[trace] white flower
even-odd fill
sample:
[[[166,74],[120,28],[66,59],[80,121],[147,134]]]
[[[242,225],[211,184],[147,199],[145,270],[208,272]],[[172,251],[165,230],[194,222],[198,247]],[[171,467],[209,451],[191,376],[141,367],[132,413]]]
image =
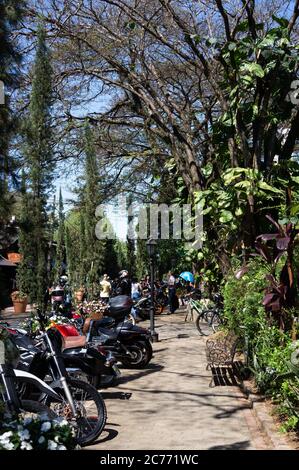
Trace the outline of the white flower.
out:
[[[0,447],[1,447],[5,450],[12,450],[14,449],[14,445],[10,442],[8,441],[6,442],[0,442]]]
[[[56,450],[58,446],[57,443],[52,440],[49,440],[48,443],[47,449],[50,450]]]
[[[12,431],[8,431],[0,435],[0,441],[3,442],[8,441],[9,437],[11,437],[13,435]]]
[[[39,440],[38,438],[38,443],[41,444],[45,442],[45,437],[44,436],[40,436]]]
[[[32,450],[32,446],[29,442],[23,441],[21,444],[21,450]]]
[[[63,427],[63,426],[67,426],[68,425],[68,421],[64,419],[60,420],[62,421],[57,422],[58,426]]]
[[[48,421],[45,422],[44,421],[41,427],[41,432],[46,432],[51,429],[51,423]]]
[[[29,440],[30,438],[30,434],[28,430],[29,429],[24,429],[20,431],[18,431],[18,434],[21,440],[24,441]]]

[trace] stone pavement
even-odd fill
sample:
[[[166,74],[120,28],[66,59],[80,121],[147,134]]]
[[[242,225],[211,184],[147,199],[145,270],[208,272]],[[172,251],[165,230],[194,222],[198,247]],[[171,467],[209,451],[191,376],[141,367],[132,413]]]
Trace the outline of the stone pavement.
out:
[[[132,370],[122,369],[122,376],[117,387],[102,391],[107,407],[108,417],[106,427],[98,441],[86,449],[98,450],[187,450],[228,449],[273,449],[273,444],[263,431],[255,415],[250,408],[250,403],[237,386],[230,385],[209,387],[211,372],[206,370],[205,339],[198,335],[194,323],[184,323],[184,311],[175,314],[156,317],[156,328],[159,333],[159,342],[154,344],[154,356],[148,368],[144,370]],[[120,399],[124,393],[132,393],[131,399],[127,400]]]

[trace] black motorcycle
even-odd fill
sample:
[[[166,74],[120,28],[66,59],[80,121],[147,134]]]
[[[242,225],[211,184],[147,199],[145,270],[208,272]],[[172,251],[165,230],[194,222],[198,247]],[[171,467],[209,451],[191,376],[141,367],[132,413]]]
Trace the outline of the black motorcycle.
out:
[[[12,361],[8,361],[6,355],[6,341],[0,341],[0,395],[4,404],[6,414],[13,420],[24,413],[37,414],[45,413],[50,420],[58,416],[53,411],[44,404],[32,399],[34,397],[28,397],[28,399],[22,398],[19,390],[25,386],[32,385],[41,393],[58,401],[60,400],[59,395],[49,385],[33,374],[17,368],[17,364],[19,360],[19,353],[13,339],[14,333],[7,327],[1,325],[3,329],[5,329],[10,342],[16,351],[15,356],[16,360]]]
[[[45,330],[45,317],[38,311],[42,332],[36,340],[26,343],[27,336],[19,333],[15,339],[15,343],[20,349],[20,361],[18,365],[19,369],[32,373],[49,384],[52,389],[59,395],[59,400],[43,394],[33,385],[23,385],[19,390],[22,400],[33,398],[49,407],[55,413],[59,416],[63,416],[75,426],[77,434],[77,438],[80,445],[87,445],[94,441],[101,433],[105,425],[106,419],[106,409],[105,404],[101,396],[94,387],[85,381],[71,378],[67,371],[64,354],[61,352],[62,346],[62,338],[57,330],[51,329]]]
[[[89,327],[87,337],[87,341],[95,345],[99,345],[104,346],[106,350],[112,352],[113,356],[126,367],[131,368],[144,368],[150,362],[153,352],[150,340],[150,333],[147,329],[134,325],[130,322],[125,320],[131,311],[132,305],[132,301],[130,297],[121,295],[111,299],[108,306],[103,319],[91,321]]]

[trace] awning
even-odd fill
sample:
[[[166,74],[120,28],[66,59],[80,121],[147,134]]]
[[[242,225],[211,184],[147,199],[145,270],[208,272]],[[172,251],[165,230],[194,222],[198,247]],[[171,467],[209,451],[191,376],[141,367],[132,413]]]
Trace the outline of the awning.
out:
[[[1,255],[0,256],[0,267],[15,267],[18,266],[14,263],[6,259]]]

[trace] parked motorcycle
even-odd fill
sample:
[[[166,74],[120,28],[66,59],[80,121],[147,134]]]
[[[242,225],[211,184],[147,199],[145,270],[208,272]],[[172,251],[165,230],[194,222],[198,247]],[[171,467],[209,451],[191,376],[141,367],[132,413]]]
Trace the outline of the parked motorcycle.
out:
[[[111,299],[108,306],[103,319],[91,321],[89,327],[87,334],[87,342],[91,342],[92,344],[104,346],[106,350],[111,351],[117,360],[125,366],[129,368],[144,368],[150,362],[153,353],[150,338],[150,333],[147,329],[134,325],[130,322],[125,320],[132,307],[132,301],[130,297],[121,295]]]
[[[0,395],[5,407],[5,412],[12,420],[25,413],[34,413],[38,414],[45,413],[50,419],[58,416],[44,404],[30,399],[21,399],[19,392],[20,386],[24,386],[26,384],[32,384],[41,392],[54,399],[59,400],[59,395],[47,384],[35,375],[16,368],[16,364],[19,359],[19,353],[14,343],[11,339],[13,335],[8,328],[1,325],[6,331],[16,351],[16,359],[14,362],[5,360],[5,343],[0,340]]]
[[[16,331],[16,336],[19,336],[19,340],[15,339],[17,345],[20,344],[20,337],[23,341],[23,351],[21,351],[21,359],[18,367],[27,372],[33,373],[42,380],[46,381],[59,397],[59,400],[51,396],[41,393],[33,384],[23,385],[20,390],[21,397],[25,400],[32,397],[49,407],[56,415],[63,416],[75,426],[77,433],[77,438],[80,445],[87,445],[94,441],[101,433],[105,425],[106,419],[106,409],[105,404],[101,396],[94,387],[85,381],[74,379],[70,377],[66,368],[65,359],[65,355],[61,352],[62,348],[62,338],[58,330],[51,328],[45,331],[45,317],[38,311],[42,334],[33,342],[29,342],[25,346],[27,337]]]
[[[80,335],[78,329],[73,325],[60,325],[54,323],[52,328],[61,336],[61,340],[57,339],[58,341],[62,341],[62,346],[63,350],[61,354],[68,372],[72,377],[87,380],[96,388],[104,388],[115,385],[117,379],[121,374],[116,364],[117,360],[112,353],[100,345],[89,344],[85,335]]]

